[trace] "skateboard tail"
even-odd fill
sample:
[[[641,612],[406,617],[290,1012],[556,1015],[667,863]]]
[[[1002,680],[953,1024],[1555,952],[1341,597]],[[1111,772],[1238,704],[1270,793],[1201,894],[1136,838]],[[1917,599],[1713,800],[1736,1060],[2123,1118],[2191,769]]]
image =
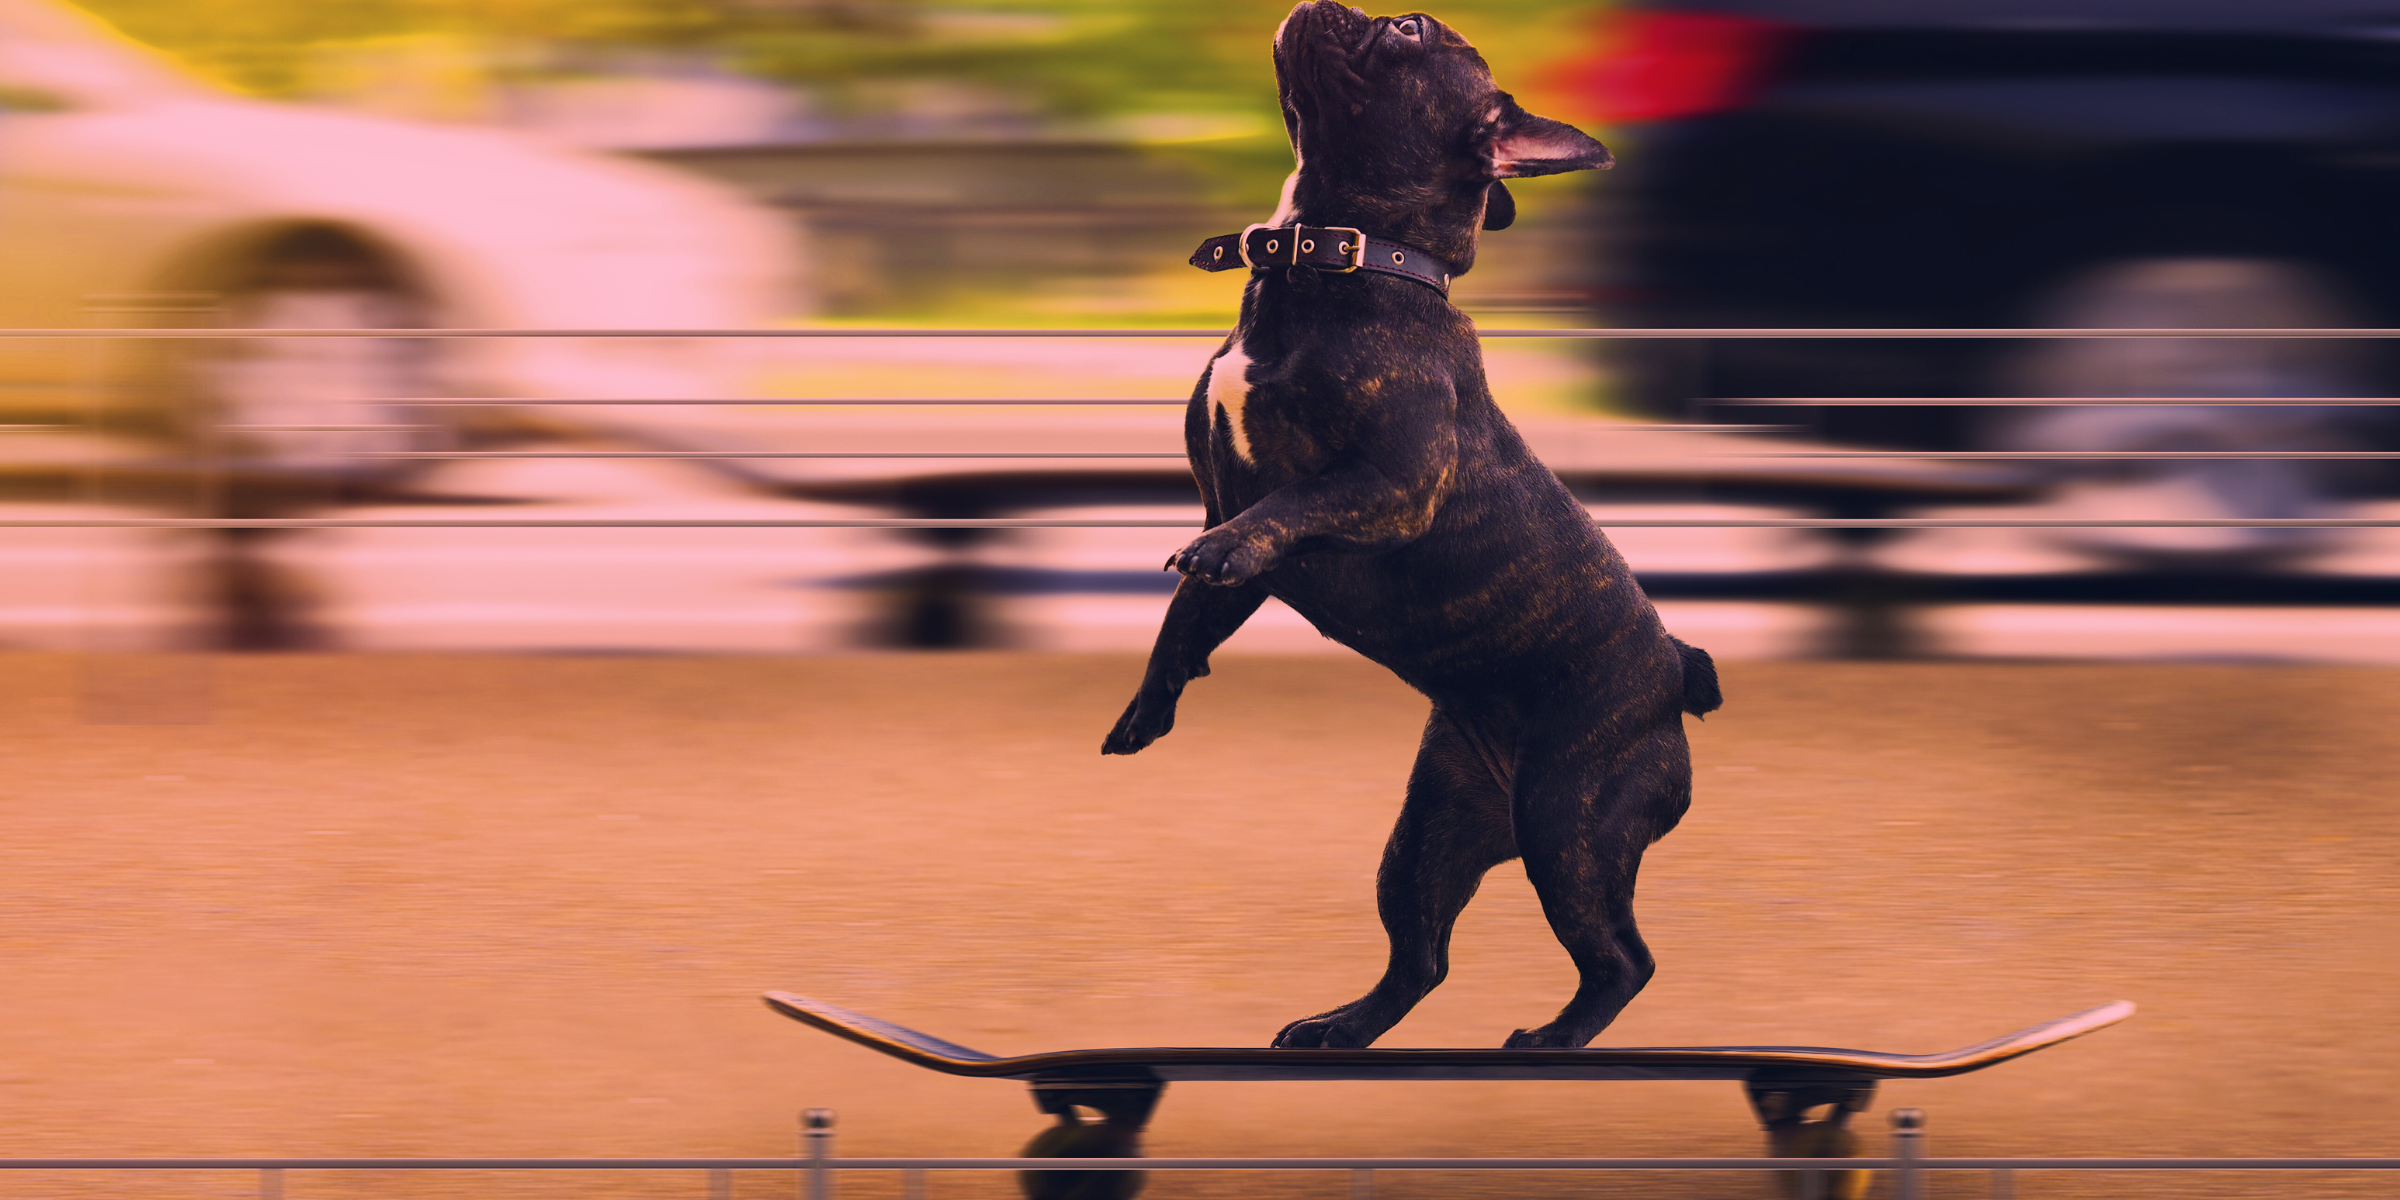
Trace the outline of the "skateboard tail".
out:
[[[999,1057],[870,1016],[788,992],[768,991],[763,998],[772,1010],[843,1038],[919,1065],[951,1073],[985,1074],[976,1068],[1002,1061]]]
[[[2117,1001],[1944,1054],[1917,1056],[1889,1056],[1895,1066],[1906,1063],[1916,1069],[1888,1071],[1889,1077],[1931,1078],[1959,1074],[1988,1067],[2077,1038],[2118,1023],[2134,1015],[2137,1006],[2129,1001]]]

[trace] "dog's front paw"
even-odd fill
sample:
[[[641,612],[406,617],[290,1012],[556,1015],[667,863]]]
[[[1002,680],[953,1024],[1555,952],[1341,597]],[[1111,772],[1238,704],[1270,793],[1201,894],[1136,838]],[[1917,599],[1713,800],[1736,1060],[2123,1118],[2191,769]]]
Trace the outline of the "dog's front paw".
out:
[[[1237,586],[1250,581],[1274,566],[1279,556],[1267,537],[1242,532],[1229,524],[1208,531],[1169,559],[1168,566],[1204,583],[1221,586]]]
[[[1173,691],[1145,687],[1139,690],[1103,743],[1103,755],[1132,755],[1171,731],[1179,695]]]

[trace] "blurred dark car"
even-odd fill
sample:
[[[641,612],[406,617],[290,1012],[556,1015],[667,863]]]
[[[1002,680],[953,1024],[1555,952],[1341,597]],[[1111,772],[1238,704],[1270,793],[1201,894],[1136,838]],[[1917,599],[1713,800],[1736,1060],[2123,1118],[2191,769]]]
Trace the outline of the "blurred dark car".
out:
[[[1601,302],[1610,323],[1631,326],[2400,326],[2400,0],[1724,0],[1627,5],[1608,14],[1599,46],[1565,76],[1619,131],[1620,167],[1602,188],[1609,256]],[[1629,344],[1631,397],[1649,410],[1686,415],[1728,397],[2155,396],[2394,396],[2396,362],[2382,342],[2165,339],[2148,341],[1764,340]],[[2117,420],[2129,411],[1931,407],[1819,408],[1820,432],[1837,439],[1899,447],[2138,445],[2151,441],[2291,448],[2389,440],[2370,425],[2381,409],[2319,409],[2314,420],[2180,409],[2197,431],[2030,427]]]

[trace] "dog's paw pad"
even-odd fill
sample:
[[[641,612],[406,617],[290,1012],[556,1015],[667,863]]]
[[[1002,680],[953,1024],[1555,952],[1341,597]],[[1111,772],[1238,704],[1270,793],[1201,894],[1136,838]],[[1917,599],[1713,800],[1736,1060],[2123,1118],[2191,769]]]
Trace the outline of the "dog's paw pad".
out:
[[[1521,1029],[1513,1031],[1503,1044],[1503,1048],[1566,1049],[1581,1048],[1590,1038],[1574,1039],[1570,1033],[1550,1026],[1545,1026],[1531,1030]]]
[[[1365,1044],[1354,1032],[1337,1020],[1326,1017],[1312,1017],[1293,1022],[1282,1030],[1270,1044],[1275,1048],[1300,1049],[1333,1048],[1357,1048]]]

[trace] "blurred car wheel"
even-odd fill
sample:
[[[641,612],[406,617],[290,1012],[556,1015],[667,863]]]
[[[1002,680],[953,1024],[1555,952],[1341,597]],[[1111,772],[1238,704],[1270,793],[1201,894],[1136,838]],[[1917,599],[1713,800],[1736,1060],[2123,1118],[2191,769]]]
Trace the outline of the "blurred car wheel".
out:
[[[2001,394],[2066,397],[2258,397],[2263,399],[2367,395],[2373,368],[2365,343],[2330,339],[2124,338],[2026,342],[2001,363],[1997,389]],[[2326,274],[2305,263],[2277,258],[2161,257],[2117,261],[2080,273],[2055,289],[2028,317],[2035,326],[2098,328],[2271,328],[2352,326],[2366,319]],[[1986,444],[2010,449],[2095,452],[2321,450],[2353,445],[2344,409],[2312,406],[2106,405],[2012,410],[1994,422]],[[2079,494],[2094,511],[2130,518],[2291,518],[2322,514],[2340,480],[2335,464],[2266,460],[2057,463],[2051,469],[2065,492]],[[2115,529],[2056,530],[2054,538],[2084,552],[2163,565],[2212,559],[2273,559],[2319,549],[2326,531],[2299,529]]]
[[[397,474],[406,463],[359,457],[366,453],[409,450],[435,440],[405,401],[438,392],[440,343],[436,339],[384,338],[261,338],[220,341],[195,365],[193,384],[226,456],[252,469],[366,479]],[[336,230],[305,226],[271,242],[225,300],[226,323],[237,328],[391,329],[428,325],[432,303],[389,257]]]
[[[218,513],[232,518],[275,518],[372,500],[426,464],[379,454],[428,448],[442,439],[407,401],[439,392],[441,342],[414,338],[262,337],[206,341],[178,365],[194,458],[215,479]],[[271,236],[226,283],[219,312],[227,327],[263,329],[392,329],[432,325],[433,302],[393,256],[338,228],[308,224]],[[222,644],[238,649],[283,649],[316,644],[310,582],[276,566],[273,531],[229,529],[219,541],[211,587],[223,614]]]

